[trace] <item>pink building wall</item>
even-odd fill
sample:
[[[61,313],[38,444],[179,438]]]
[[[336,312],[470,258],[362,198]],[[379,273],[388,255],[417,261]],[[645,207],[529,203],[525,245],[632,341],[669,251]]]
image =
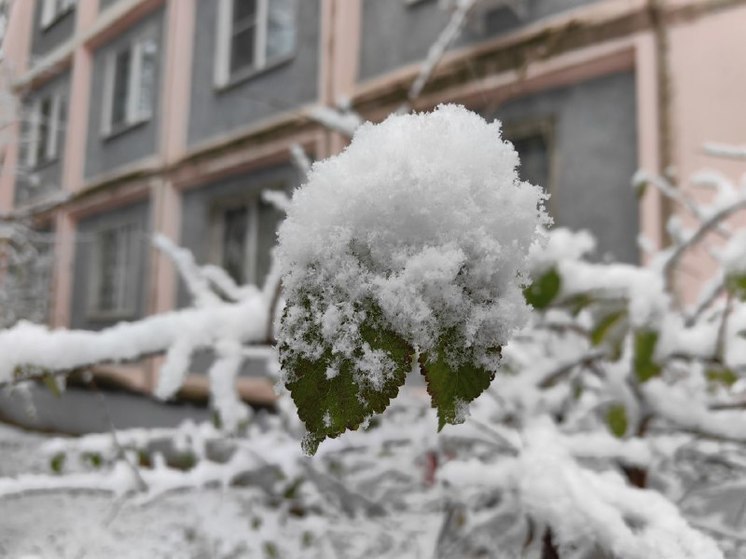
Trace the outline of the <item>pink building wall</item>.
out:
[[[704,145],[709,142],[742,146],[746,143],[746,6],[742,5],[670,29],[670,57],[673,97],[673,119],[676,174],[680,184],[692,197],[705,202],[711,197],[708,192],[692,187],[690,178],[697,172],[708,169],[716,169],[737,184],[744,184],[746,162],[716,158],[705,153]],[[701,245],[683,260],[681,272],[677,277],[677,285],[686,301],[694,301],[703,282],[712,277],[715,263]],[[746,225],[746,212],[734,217],[742,225]],[[685,213],[679,212],[688,223],[692,222]],[[716,238],[708,238],[705,243],[719,242]]]

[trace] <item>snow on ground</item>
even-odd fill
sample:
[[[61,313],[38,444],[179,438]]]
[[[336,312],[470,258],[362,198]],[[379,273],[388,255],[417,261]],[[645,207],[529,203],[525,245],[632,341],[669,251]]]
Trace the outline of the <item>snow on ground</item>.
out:
[[[46,440],[45,436],[20,430],[0,423],[0,477],[10,476],[21,472],[32,473],[40,473],[46,471],[47,466],[41,454],[36,451],[42,443]],[[0,519],[4,517],[0,514]]]
[[[91,493],[30,495],[17,498],[0,500],[0,557],[7,559],[62,559],[111,558],[134,559],[230,557],[231,549],[218,549],[223,532],[249,535],[247,508],[256,490],[234,488],[229,491],[205,490],[166,496],[148,505],[138,505],[133,502],[120,502],[110,496]],[[0,476],[9,476],[21,473],[48,473],[48,462],[38,450],[47,437],[0,424]],[[233,557],[241,557],[240,546],[236,543]]]
[[[232,487],[227,489],[207,488],[164,494],[144,503],[136,496],[122,501],[108,494],[85,491],[25,495],[0,499],[0,559],[158,559],[162,558],[209,559],[288,557],[363,557],[402,558],[431,557],[443,517],[435,512],[408,511],[377,519],[340,517],[333,519],[310,515],[288,515],[285,508],[268,506],[267,496],[259,487]],[[0,474],[4,477],[27,473],[49,473],[49,460],[39,449],[50,438],[0,424]],[[312,540],[319,533],[324,533],[324,542]]]

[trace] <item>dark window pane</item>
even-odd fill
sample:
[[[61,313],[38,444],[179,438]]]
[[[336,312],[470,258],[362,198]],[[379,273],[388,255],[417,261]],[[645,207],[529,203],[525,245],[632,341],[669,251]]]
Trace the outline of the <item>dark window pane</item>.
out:
[[[295,24],[296,20],[295,11],[295,0],[272,0],[269,5],[267,32],[266,59],[270,63],[273,59],[282,58],[291,55],[295,47],[295,41],[296,33]]]
[[[256,0],[234,0],[233,5],[233,23],[242,23],[248,19],[255,19],[256,15]]]
[[[127,122],[127,109],[129,93],[129,84],[131,68],[131,51],[128,49],[118,53],[115,58],[114,81],[113,87],[112,110],[111,123],[113,129]]]
[[[115,230],[103,231],[99,236],[99,240],[98,251],[99,251],[100,279],[97,296],[97,311],[112,311],[116,308],[117,276],[117,262],[118,258],[117,249],[117,236]]]
[[[246,245],[248,224],[248,212],[246,207],[237,208],[226,210],[223,214],[223,235],[222,258],[222,265],[226,272],[240,285],[246,282],[245,272],[246,266],[245,262],[247,249]]]
[[[519,176],[523,180],[542,187],[546,190],[549,188],[550,166],[548,143],[545,135],[538,133],[511,140],[520,158]]]
[[[245,68],[249,68],[254,65],[255,51],[255,27],[252,26],[234,35],[231,40],[231,47],[230,70],[231,74]]]
[[[44,162],[47,158],[47,146],[49,142],[50,123],[52,108],[52,102],[51,98],[45,98],[41,103],[40,107],[37,136],[36,150],[36,158],[37,164]]]

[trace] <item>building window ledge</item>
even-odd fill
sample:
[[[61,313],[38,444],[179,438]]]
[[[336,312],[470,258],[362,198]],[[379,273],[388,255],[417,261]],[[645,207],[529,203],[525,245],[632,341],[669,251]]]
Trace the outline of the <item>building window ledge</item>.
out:
[[[227,83],[213,86],[217,93],[222,93],[233,89],[247,82],[264,75],[272,72],[290,63],[295,57],[295,53],[274,60],[261,68],[249,68],[240,71],[231,76]]]
[[[120,137],[125,135],[130,132],[140,128],[146,125],[150,120],[150,119],[145,118],[131,123],[127,123],[114,129],[103,135],[103,141],[108,142],[112,141]]]

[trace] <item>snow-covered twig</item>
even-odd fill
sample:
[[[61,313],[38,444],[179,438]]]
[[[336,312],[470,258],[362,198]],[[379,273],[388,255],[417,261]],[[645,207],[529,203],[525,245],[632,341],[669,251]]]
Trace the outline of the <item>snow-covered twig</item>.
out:
[[[708,155],[725,158],[734,159],[746,159],[746,146],[737,146],[733,145],[710,142],[704,145],[704,152]]]

